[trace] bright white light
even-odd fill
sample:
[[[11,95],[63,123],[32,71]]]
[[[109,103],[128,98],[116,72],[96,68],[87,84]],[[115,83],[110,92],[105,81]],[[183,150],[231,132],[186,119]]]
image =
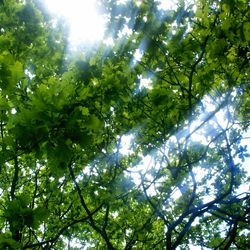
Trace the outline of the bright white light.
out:
[[[1,198],[4,190],[0,188],[0,196]]]
[[[140,82],[139,89],[142,90],[140,89],[145,88],[151,90],[153,88],[152,84],[152,80],[148,78],[144,78],[141,76],[139,76]]]
[[[137,165],[130,168],[128,168],[128,170],[130,173],[130,178],[131,176],[133,181],[136,185],[140,185],[141,183],[141,175],[142,173],[145,177],[150,178],[148,174],[147,176],[147,172],[152,168],[152,166],[156,164],[154,160],[151,156],[152,155],[145,155],[147,156],[143,157],[141,162]],[[149,190],[147,190],[149,195],[150,193],[152,196],[154,192],[155,194],[155,190],[152,190],[152,188]]]
[[[177,3],[179,2],[176,0],[160,0],[158,1],[159,3],[159,8],[165,10],[176,10],[178,6]]]
[[[136,62],[137,61],[141,61],[142,57],[143,57],[143,53],[140,49],[136,49],[134,55],[134,61]]]
[[[123,135],[121,139],[121,146],[119,150],[119,152],[123,155],[128,155],[132,153],[131,146],[132,142],[134,138],[134,135],[133,134],[129,134],[127,135]]]
[[[25,71],[25,73],[29,78],[31,81],[35,76],[36,75],[31,73],[33,72],[31,72],[27,69],[25,69],[24,73]]]
[[[15,108],[12,108],[11,110],[11,114],[16,114],[16,112],[17,112]]]
[[[114,43],[114,39],[111,37],[107,38],[105,41],[104,39],[104,43],[108,46],[114,47],[112,46],[116,45]]]
[[[200,131],[199,130],[195,132],[194,132],[191,137],[192,141],[197,142],[199,142],[205,145],[208,143],[208,140],[204,134],[204,131]],[[193,121],[190,127],[190,130],[193,131],[194,131],[201,125],[202,121],[201,119],[197,118],[197,120]],[[203,132],[203,134],[201,133]]]
[[[166,10],[172,10],[176,11],[177,10],[179,1],[177,0],[159,0],[157,1],[159,4],[159,9]],[[191,6],[192,4],[192,10],[195,12],[196,11],[196,7],[195,0],[185,0],[186,7],[187,6]]]
[[[117,3],[120,4],[127,4],[125,3],[129,0],[118,0]]]
[[[179,199],[180,197],[181,199],[182,194],[180,190],[179,189],[175,189],[173,193],[172,192],[171,197],[175,200]]]
[[[118,36],[119,38],[123,38],[124,36],[128,36],[132,35],[133,32],[132,29],[130,29],[126,24],[123,29],[118,32]]]
[[[58,17],[62,16],[66,19],[69,25],[70,31],[69,40],[72,46],[77,46],[85,42],[91,43],[102,39],[104,34],[104,30],[105,22],[104,18],[97,12],[96,4],[96,0],[45,0],[45,3],[49,10]]]

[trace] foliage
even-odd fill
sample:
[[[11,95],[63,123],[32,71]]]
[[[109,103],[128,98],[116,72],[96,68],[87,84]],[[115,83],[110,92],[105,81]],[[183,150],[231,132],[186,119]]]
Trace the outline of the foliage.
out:
[[[114,47],[103,42],[89,50],[79,51],[71,56],[67,55],[67,32],[62,21],[54,27],[52,19],[39,1],[2,0],[0,4],[0,215],[0,249],[66,249],[134,249],[190,249],[195,245],[212,249],[244,249],[250,245],[249,234],[249,212],[250,192],[245,188],[250,178],[243,164],[248,158],[246,134],[250,125],[249,112],[249,6],[244,0],[196,1],[192,4],[188,1],[180,0],[175,10],[162,10],[157,1],[130,0],[123,3],[111,0],[102,2],[102,13],[108,17],[105,37],[113,37]],[[127,138],[132,138],[128,152],[124,149]],[[143,86],[143,80],[149,83]],[[135,57],[140,52],[141,58]]]

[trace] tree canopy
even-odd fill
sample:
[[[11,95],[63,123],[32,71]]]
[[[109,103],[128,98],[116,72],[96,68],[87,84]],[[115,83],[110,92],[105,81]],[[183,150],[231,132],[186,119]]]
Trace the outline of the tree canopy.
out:
[[[246,167],[249,141],[250,109],[249,55],[250,27],[249,4],[244,0],[211,0],[179,1],[175,10],[161,9],[158,1],[129,0],[124,2],[112,0],[100,1],[100,8],[107,21],[105,37],[113,39],[113,45],[102,42],[88,50],[85,46],[72,54],[68,54],[67,29],[64,22],[59,20],[56,24],[40,0],[0,0],[0,215],[0,249],[169,249],[191,249],[195,246],[205,249],[247,249],[250,245],[249,217],[250,213],[249,173]]]

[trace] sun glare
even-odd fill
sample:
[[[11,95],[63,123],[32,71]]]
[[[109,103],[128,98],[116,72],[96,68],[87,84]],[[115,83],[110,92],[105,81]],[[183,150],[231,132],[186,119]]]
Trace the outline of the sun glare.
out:
[[[158,1],[159,3],[159,8],[165,10],[176,10],[178,6],[177,3],[179,2],[176,0],[160,0]]]
[[[48,9],[56,18],[61,17],[65,18],[69,25],[70,32],[69,36],[69,40],[70,44],[74,47],[80,45],[84,43],[93,43],[97,41],[102,39],[104,34],[105,22],[104,18],[98,13],[97,9],[96,0],[44,0],[46,5]]]

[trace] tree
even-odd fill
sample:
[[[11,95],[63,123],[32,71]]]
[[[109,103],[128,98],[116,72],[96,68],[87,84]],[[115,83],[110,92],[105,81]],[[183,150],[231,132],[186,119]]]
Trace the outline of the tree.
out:
[[[164,10],[159,8],[157,1],[143,1],[131,0],[122,5],[119,1],[103,1],[102,11],[108,18],[106,37],[112,37],[115,45],[110,47],[104,42],[89,51],[70,56],[66,56],[67,36],[63,24],[59,22],[56,28],[39,1],[2,0],[0,4],[0,84],[1,91],[0,108],[1,113],[0,168],[0,249],[94,249],[188,249],[194,245],[211,249],[245,249],[250,244],[249,223],[250,192],[242,188],[244,183],[249,183],[249,176],[244,168],[244,161],[248,157],[246,133],[250,125],[249,108],[249,5],[243,0],[227,1],[197,0],[193,5],[180,0],[176,10]],[[133,138],[128,152],[124,152],[124,141]],[[131,32],[124,33],[124,27]],[[139,52],[141,58],[135,57]]]

